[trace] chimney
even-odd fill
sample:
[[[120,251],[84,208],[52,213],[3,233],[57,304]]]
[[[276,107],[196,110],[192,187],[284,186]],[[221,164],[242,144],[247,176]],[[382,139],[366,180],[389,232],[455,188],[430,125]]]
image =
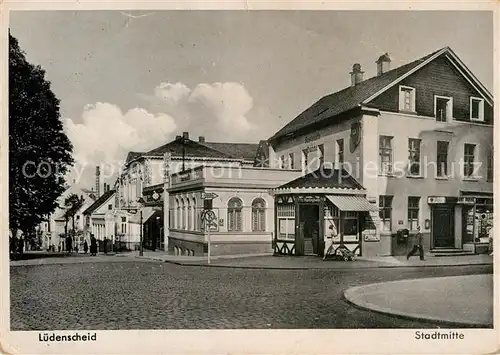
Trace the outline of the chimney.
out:
[[[377,75],[379,76],[385,73],[390,70],[390,67],[391,59],[388,53],[384,53],[386,54],[381,55],[377,61],[376,60],[377,66]]]
[[[199,136],[199,142],[201,143],[205,143],[205,137],[203,136]]]
[[[358,62],[353,65],[352,72],[350,73],[351,77],[351,86],[354,86],[358,84],[363,81],[363,76],[364,72],[361,70],[361,66]]]
[[[183,139],[189,139],[189,132],[183,132],[183,137],[182,135]]]
[[[98,165],[96,168],[96,179],[95,183],[96,191],[97,196],[100,197],[100,168]]]

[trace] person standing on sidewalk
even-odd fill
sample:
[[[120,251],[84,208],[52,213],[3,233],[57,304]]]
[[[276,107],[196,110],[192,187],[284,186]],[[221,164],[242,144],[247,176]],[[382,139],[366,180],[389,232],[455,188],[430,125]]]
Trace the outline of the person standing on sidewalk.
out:
[[[412,256],[414,255],[417,250],[419,251],[420,259],[421,260],[426,260],[424,259],[423,240],[423,236],[421,232],[420,231],[420,226],[417,226],[417,233],[414,238],[414,246],[413,248],[407,256],[407,260]]]
[[[334,238],[336,238],[338,234],[338,232],[334,222],[332,222],[332,223],[329,227],[329,231],[325,233],[324,238],[324,253],[323,260],[327,260],[326,259],[329,253],[333,250],[334,242]]]

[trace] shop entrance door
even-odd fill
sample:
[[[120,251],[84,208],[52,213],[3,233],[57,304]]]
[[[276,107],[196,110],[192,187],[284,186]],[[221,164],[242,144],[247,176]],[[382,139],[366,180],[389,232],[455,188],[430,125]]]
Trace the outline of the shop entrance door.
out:
[[[448,205],[439,205],[434,207],[432,217],[432,227],[433,243],[433,247],[438,248],[452,248],[455,246],[454,239],[454,219],[452,206]]]
[[[319,254],[319,205],[313,204],[301,204],[299,207],[299,238],[297,248],[297,255]]]

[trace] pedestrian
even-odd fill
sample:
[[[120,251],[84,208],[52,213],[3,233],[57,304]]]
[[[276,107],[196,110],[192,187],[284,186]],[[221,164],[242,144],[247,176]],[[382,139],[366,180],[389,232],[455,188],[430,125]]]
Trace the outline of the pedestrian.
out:
[[[95,238],[92,234],[91,238],[90,253],[91,256],[95,256],[97,252],[97,243]]]
[[[326,259],[329,253],[333,251],[334,243],[334,238],[338,237],[338,232],[334,222],[333,221],[329,227],[329,231],[324,235],[324,253],[323,260],[327,260]]]
[[[409,253],[407,256],[407,260],[412,256],[413,256],[418,249],[419,252],[420,260],[426,260],[424,259],[423,240],[423,236],[421,232],[420,231],[420,226],[417,226],[417,233],[414,238],[414,244],[413,248]]]
[[[88,250],[88,244],[86,240],[85,239],[83,248],[84,250],[84,254],[87,254]]]

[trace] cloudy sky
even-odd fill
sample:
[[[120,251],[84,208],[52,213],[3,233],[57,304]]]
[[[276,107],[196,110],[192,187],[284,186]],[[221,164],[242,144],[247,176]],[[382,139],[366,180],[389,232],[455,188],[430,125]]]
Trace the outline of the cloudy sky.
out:
[[[204,135],[208,141],[254,142],[268,137],[323,95],[342,89],[350,84],[349,72],[355,62],[361,63],[366,78],[376,75],[376,58],[387,51],[393,58],[393,67],[404,64],[445,46],[450,46],[491,92],[493,84],[493,18],[491,12],[362,12],[319,11],[297,12],[271,11],[233,12],[211,11],[146,11],[129,13],[148,16],[131,18],[119,11],[39,11],[35,12],[12,12],[10,18],[10,29],[31,62],[43,67],[56,95],[61,101],[61,111],[67,133],[74,145],[74,153],[79,162],[92,165],[104,161],[121,161],[129,150],[148,150],[167,142],[183,131],[189,131],[191,136]]]

